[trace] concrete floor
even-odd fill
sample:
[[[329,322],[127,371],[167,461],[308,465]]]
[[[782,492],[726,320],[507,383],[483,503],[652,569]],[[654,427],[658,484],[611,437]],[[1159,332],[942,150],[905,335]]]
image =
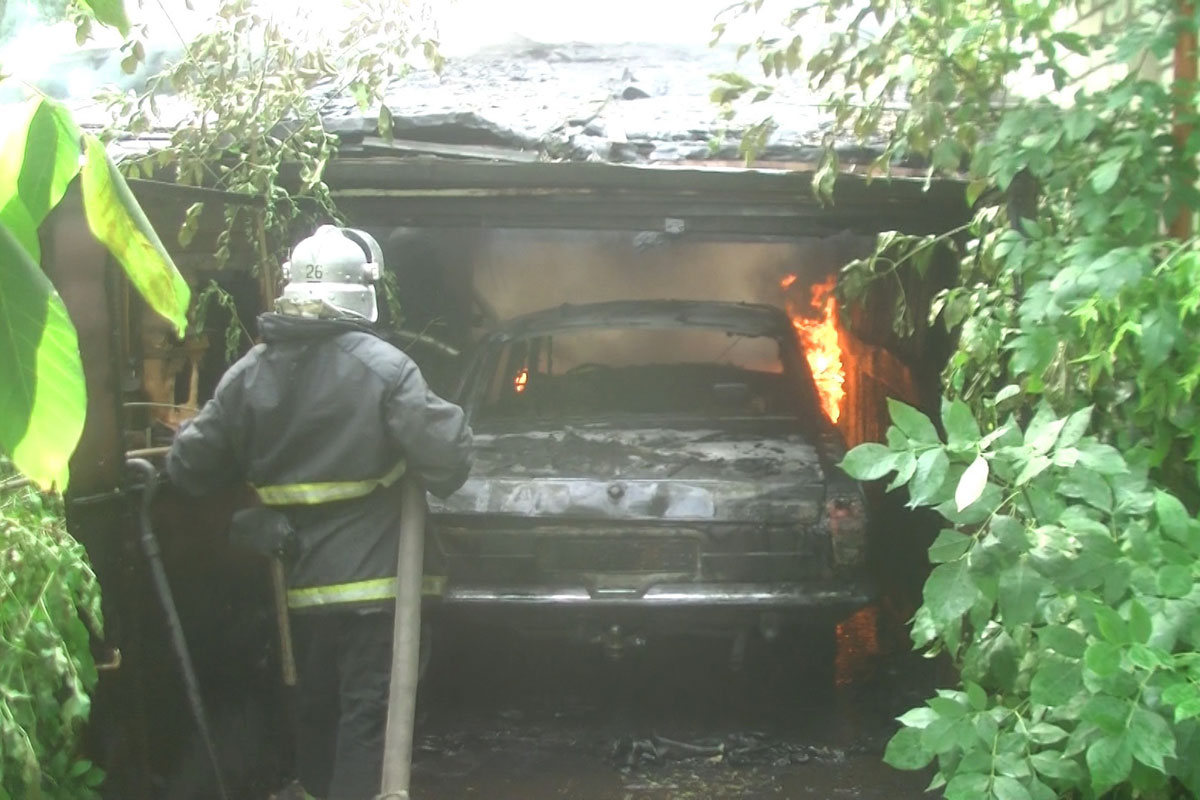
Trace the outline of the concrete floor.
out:
[[[715,642],[658,642],[621,663],[606,662],[597,651],[556,643],[532,645],[498,636],[440,643],[421,702],[414,758],[413,798],[424,800],[479,797],[491,800],[663,800],[693,798],[875,798],[894,800],[922,797],[931,774],[896,772],[880,760],[898,715],[922,699],[933,686],[929,663],[908,653],[879,654],[873,631],[841,630],[839,653],[765,650],[753,654],[741,672],[729,672],[726,645]]]

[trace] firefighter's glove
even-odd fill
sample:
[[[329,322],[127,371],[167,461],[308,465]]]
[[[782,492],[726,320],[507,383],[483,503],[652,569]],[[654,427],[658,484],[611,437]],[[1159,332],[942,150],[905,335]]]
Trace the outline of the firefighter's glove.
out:
[[[298,541],[287,517],[278,511],[264,507],[254,507],[236,512],[232,519],[230,534],[230,539],[233,544],[253,550],[267,556],[278,558],[286,564],[293,562],[298,554]]]

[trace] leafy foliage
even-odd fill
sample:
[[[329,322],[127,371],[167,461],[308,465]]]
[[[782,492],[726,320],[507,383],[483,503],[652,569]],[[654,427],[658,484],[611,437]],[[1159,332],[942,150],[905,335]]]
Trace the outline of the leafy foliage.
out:
[[[0,446],[28,474],[46,483],[65,487],[68,482],[68,460],[80,436],[87,406],[76,332],[61,298],[39,266],[4,226],[0,224],[0,354],[0,377]]]
[[[90,762],[78,757],[81,728],[90,712],[89,692],[98,680],[89,645],[89,630],[101,633],[100,591],[81,545],[66,532],[60,502],[25,489],[0,495],[0,591],[5,599],[0,605],[0,800],[86,800],[94,797],[104,774]]]
[[[209,331],[208,315],[214,305],[228,313],[229,319],[223,333],[225,359],[230,362],[236,360],[241,350],[244,336],[246,341],[252,342],[253,338],[242,323],[233,296],[214,281],[210,281],[198,294],[195,299],[193,332],[198,336]]]
[[[0,131],[0,310],[0,347],[5,355],[0,364],[0,446],[20,469],[44,487],[65,490],[69,480],[68,461],[81,433],[87,404],[76,333],[61,299],[37,264],[40,258],[39,227],[81,171],[84,205],[90,229],[111,251],[152,308],[175,323],[181,335],[186,325],[189,290],[98,140],[82,134],[65,108],[40,95],[26,102]]]
[[[922,413],[894,401],[887,448],[864,444],[848,453],[842,467],[862,480],[894,472],[915,505],[934,507],[949,523],[928,551],[934,566],[912,627],[915,644],[947,651],[961,671],[962,688],[943,692],[901,718],[904,727],[888,745],[886,761],[903,769],[919,769],[936,759],[945,797],[1054,798],[1072,794],[1094,798],[1123,783],[1137,796],[1164,796],[1170,780],[1200,794],[1200,525],[1174,496],[1154,487],[1143,467],[1131,466],[1117,449],[1088,434],[1092,407],[1059,418],[1044,402],[1024,428],[1013,415],[982,435],[968,406],[959,400],[944,402],[941,422],[946,442]]]
[[[190,289],[177,270],[163,268],[173,262],[123,178],[107,155],[102,144],[93,136],[86,139],[85,161],[81,174],[81,186],[88,224],[93,235],[124,265],[128,278],[149,305],[174,324],[179,335],[183,335],[187,327],[186,310],[189,303]]]
[[[1200,306],[1194,240],[1174,241],[1161,228],[1183,211],[1190,216],[1200,198],[1194,186],[1200,135],[1179,142],[1172,135],[1172,121],[1194,125],[1197,115],[1186,86],[1172,93],[1157,76],[1157,62],[1172,51],[1180,27],[1196,27],[1196,18],[1181,19],[1175,2],[1142,0],[1087,35],[1072,30],[1075,2],[919,4],[913,8],[887,0],[839,0],[796,8],[785,22],[796,36],[760,40],[745,49],[757,52],[769,77],[762,82],[723,76],[722,101],[774,90],[772,82],[789,73],[804,74],[834,115],[818,189],[828,192],[838,166],[832,144],[841,138],[882,141],[877,170],[899,163],[926,165],[929,174],[968,175],[967,201],[977,208],[969,227],[935,237],[885,234],[875,255],[847,266],[840,289],[853,297],[904,267],[922,272],[934,247],[948,247],[959,257],[959,281],[935,301],[932,314],[959,336],[959,346],[946,373],[948,390],[967,401],[982,420],[991,412],[982,402],[1001,387],[1016,383],[1026,404],[1045,396],[1060,411],[1094,403],[1101,431],[1190,503],[1200,502],[1200,420],[1190,399],[1200,380],[1196,331]],[[831,35],[814,42],[800,38],[802,25],[833,26]],[[900,297],[896,327],[906,333],[915,323]],[[759,3],[747,2],[736,9],[749,14]]]
[[[323,128],[322,117],[349,95],[363,111],[378,104],[380,133],[391,137],[391,112],[382,104],[385,89],[393,79],[404,74],[417,54],[439,69],[442,61],[436,40],[427,35],[429,8],[424,2],[396,3],[385,0],[353,0],[336,29],[316,32],[296,27],[296,19],[269,15],[250,0],[223,0],[204,33],[186,45],[186,56],[152,80],[143,95],[110,97],[114,120],[109,136],[135,135],[153,129],[170,129],[172,139],[167,147],[121,165],[127,175],[162,179],[251,197],[263,202],[224,205],[224,227],[216,242],[215,258],[219,267],[228,262],[234,250],[248,248],[250,263],[270,278],[298,231],[317,221],[340,217],[322,177],[338,141]],[[187,248],[195,237],[205,204],[196,202],[189,210],[178,234],[179,243]]]
[[[950,653],[964,681],[908,714],[886,757],[896,766],[916,769],[936,758],[947,797],[1164,797],[1197,791],[1197,663],[1196,525],[1190,510],[1200,505],[1200,418],[1193,398],[1200,379],[1200,271],[1195,238],[1167,232],[1191,227],[1198,201],[1195,83],[1167,84],[1162,72],[1181,32],[1197,30],[1196,6],[1159,0],[1129,3],[1013,2],[902,3],[891,0],[833,0],[796,7],[781,23],[785,34],[742,45],[757,56],[764,77],[722,76],[714,99],[731,105],[766,96],[788,75],[803,76],[833,116],[815,186],[827,198],[838,173],[837,141],[878,142],[877,176],[900,164],[936,176],[966,177],[970,224],[938,236],[882,235],[874,255],[845,267],[838,290],[851,301],[881,282],[900,284],[902,270],[923,278],[932,251],[943,248],[958,260],[957,279],[935,299],[929,320],[914,319],[903,294],[897,296],[896,332],[907,334],[918,324],[944,325],[958,343],[942,376],[950,400],[936,426],[915,410],[895,404],[887,445],[850,451],[844,468],[866,480],[892,475],[890,487],[906,487],[912,504],[935,507],[949,522],[929,551],[933,568],[912,633],[916,644]],[[764,3],[747,0],[730,13],[756,14]]]

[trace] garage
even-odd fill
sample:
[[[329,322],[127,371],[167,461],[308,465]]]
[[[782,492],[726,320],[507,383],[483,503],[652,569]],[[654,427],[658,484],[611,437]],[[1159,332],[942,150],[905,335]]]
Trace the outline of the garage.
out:
[[[653,153],[680,152],[626,130],[622,142],[554,158],[552,148],[491,124],[482,133],[478,114],[417,113],[391,142],[365,134],[372,120],[341,119],[342,151],[325,173],[330,191],[347,222],[376,236],[394,280],[401,322],[394,339],[417,359],[437,390],[453,394],[476,343],[497,324],[530,312],[589,303],[666,300],[764,304],[781,310],[800,334],[820,392],[823,413],[849,445],[883,438],[887,396],[928,407],[950,344],[932,327],[897,333],[892,316],[900,295],[915,318],[924,319],[948,265],[935,256],[926,281],[894,277],[874,282],[865,296],[843,305],[831,289],[842,267],[870,253],[880,232],[930,233],[950,230],[967,220],[962,184],[899,174],[887,180],[864,177],[871,152],[848,151],[832,202],[815,198],[810,145],[779,146],[751,168],[705,146],[668,160]],[[277,275],[249,266],[259,260],[246,243],[234,240],[226,267],[213,265],[226,208],[261,208],[263,200],[142,178],[130,182],[167,242],[197,201],[206,204],[189,247],[176,249],[177,262],[195,290],[208,296],[201,335],[180,341],[139,305],[98,246],[81,234],[78,205],[60,208],[50,244],[53,274],[78,324],[90,391],[88,421],[76,459],[69,515],[74,533],[85,542],[107,591],[109,658],[96,700],[94,744],[122,797],[201,797],[212,788],[200,740],[178,723],[188,712],[161,618],[122,491],[124,457],[169,443],[172,427],[207,397],[228,363],[252,344],[254,315],[268,308]],[[272,602],[263,564],[230,545],[225,533],[238,496],[197,504],[166,492],[153,517],[213,724],[225,749],[237,754],[228,779],[249,791],[268,792],[288,776],[288,691],[280,683]],[[868,497],[876,518],[893,524],[872,528],[874,566],[889,604],[843,624],[837,669],[852,676],[857,649],[877,653],[881,636],[895,646],[918,597],[927,533],[874,490]],[[636,762],[647,754],[642,739],[629,739],[625,753]],[[612,651],[612,642],[592,641],[592,652]],[[430,734],[444,753],[456,742]],[[595,658],[579,665],[580,675],[596,669]],[[816,762],[837,758],[800,749]],[[716,662],[728,668],[728,646]],[[581,133],[596,120],[578,120]]]

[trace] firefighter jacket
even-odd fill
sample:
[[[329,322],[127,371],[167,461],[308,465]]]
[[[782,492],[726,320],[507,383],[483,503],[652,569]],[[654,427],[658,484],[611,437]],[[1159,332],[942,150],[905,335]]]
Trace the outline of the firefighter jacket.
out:
[[[171,482],[195,496],[238,482],[250,482],[265,505],[276,507],[288,517],[299,544],[298,555],[289,570],[289,606],[297,610],[379,605],[394,598],[400,512],[398,480],[407,473],[439,497],[452,493],[465,482],[470,466],[471,433],[462,410],[431,392],[414,361],[358,323],[264,314],[258,319],[263,340],[225,373],[213,396],[189,425],[178,432],[166,460]]]

